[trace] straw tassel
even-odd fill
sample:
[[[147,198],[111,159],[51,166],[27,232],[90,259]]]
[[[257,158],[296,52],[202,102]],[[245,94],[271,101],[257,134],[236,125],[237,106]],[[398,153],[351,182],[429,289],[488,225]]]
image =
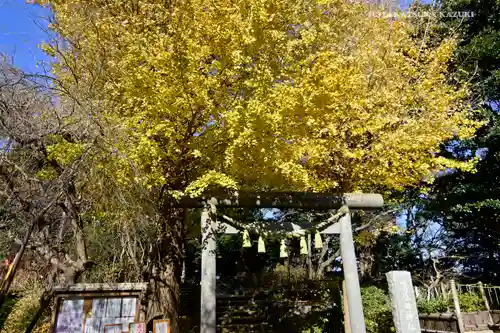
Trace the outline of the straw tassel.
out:
[[[243,233],[243,243],[242,247],[245,248],[249,248],[251,247],[251,243],[249,234],[248,230],[244,230]]]
[[[317,248],[319,249],[323,248],[323,244],[322,240],[321,235],[318,230],[315,235],[314,244],[315,244],[315,248]]]
[[[284,258],[288,257],[287,247],[284,239],[281,240],[280,251],[280,258]]]
[[[300,254],[305,255],[309,254],[308,253],[308,250],[306,240],[304,236],[301,236],[300,241]]]
[[[260,235],[258,241],[258,253],[264,253],[266,252],[265,248],[265,244],[263,239]]]

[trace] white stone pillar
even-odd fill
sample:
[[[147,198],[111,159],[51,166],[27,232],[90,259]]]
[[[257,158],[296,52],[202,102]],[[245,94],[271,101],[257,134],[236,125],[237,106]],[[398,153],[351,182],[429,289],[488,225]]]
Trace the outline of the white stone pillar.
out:
[[[421,333],[417,306],[410,272],[406,271],[393,271],[386,273],[389,288],[389,292],[392,306],[394,325],[395,323],[396,333]]]
[[[216,229],[216,222],[211,219],[209,208],[205,208],[202,213],[201,217],[202,239],[201,274],[201,302],[200,325],[200,333],[216,333],[216,237],[215,233]]]

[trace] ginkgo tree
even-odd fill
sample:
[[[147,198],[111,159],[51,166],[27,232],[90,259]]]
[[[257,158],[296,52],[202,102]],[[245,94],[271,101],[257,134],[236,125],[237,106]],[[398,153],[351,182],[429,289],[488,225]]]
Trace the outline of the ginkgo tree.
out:
[[[412,39],[412,25],[402,19],[394,20],[369,15],[370,6],[358,2],[338,0],[207,0],[176,1],[140,0],[41,0],[41,5],[50,5],[55,17],[50,27],[60,38],[42,47],[56,59],[53,70],[62,100],[81,97],[91,107],[84,110],[99,123],[103,155],[94,164],[109,173],[123,186],[141,186],[164,198],[198,194],[211,187],[271,190],[326,191],[337,192],[399,189],[418,182],[445,168],[473,169],[474,160],[463,162],[436,156],[441,142],[451,139],[472,137],[479,124],[470,120],[466,84],[449,85],[446,65],[454,51],[455,39],[446,39],[436,47],[429,47],[424,41]],[[157,269],[162,286],[153,315],[160,313],[175,319],[179,300],[179,282],[184,220],[179,212],[168,209],[159,200],[164,220],[157,245],[162,260]]]

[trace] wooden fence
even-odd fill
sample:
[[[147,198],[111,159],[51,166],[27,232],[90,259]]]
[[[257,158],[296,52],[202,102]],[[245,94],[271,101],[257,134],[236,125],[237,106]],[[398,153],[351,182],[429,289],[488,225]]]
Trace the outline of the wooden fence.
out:
[[[480,283],[475,284],[457,284],[457,289],[459,294],[470,293],[474,293],[482,295],[486,298],[490,309],[500,310],[500,286],[484,285]]]
[[[452,313],[448,313],[444,314],[420,314],[419,316],[421,331],[424,333],[430,333],[451,332],[455,332],[459,333],[458,323],[456,315]]]
[[[484,291],[484,294],[486,298],[491,309],[500,310],[500,286],[485,285],[479,282],[474,284],[462,284],[456,283],[457,293],[459,294],[472,293],[481,294],[481,287]],[[449,282],[443,282],[436,286],[431,288],[415,287],[415,292],[418,299],[424,298],[429,300],[438,298],[447,299],[447,300],[452,298],[452,294],[451,287]]]
[[[500,287],[484,285],[480,282],[475,284],[456,284],[453,280],[446,284],[442,283],[437,288],[427,289],[424,294],[421,289],[416,289],[416,293],[418,298],[435,299],[439,298],[447,300],[453,300],[453,312],[438,314],[419,314],[421,330],[426,333],[439,333],[454,332],[459,333],[483,331],[500,330]],[[481,311],[471,312],[462,312],[459,295],[467,293],[476,294],[482,298],[483,308]]]
[[[464,325],[464,332],[474,332],[491,330],[496,331],[500,330],[500,310],[493,310],[491,311],[484,311],[461,313]],[[446,333],[453,332],[460,333],[457,315],[453,313],[447,313],[445,314],[423,314],[419,315],[421,330],[424,333]]]

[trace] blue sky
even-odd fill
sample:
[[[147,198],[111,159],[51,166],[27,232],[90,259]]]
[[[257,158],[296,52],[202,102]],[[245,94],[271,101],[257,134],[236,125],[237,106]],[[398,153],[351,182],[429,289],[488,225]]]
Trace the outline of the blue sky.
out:
[[[37,46],[46,38],[46,34],[40,27],[47,27],[47,22],[45,18],[49,15],[49,10],[36,5],[26,4],[24,0],[0,0],[0,53],[13,57],[14,64],[18,67],[31,72],[41,71],[37,67],[37,62],[50,60]]]

